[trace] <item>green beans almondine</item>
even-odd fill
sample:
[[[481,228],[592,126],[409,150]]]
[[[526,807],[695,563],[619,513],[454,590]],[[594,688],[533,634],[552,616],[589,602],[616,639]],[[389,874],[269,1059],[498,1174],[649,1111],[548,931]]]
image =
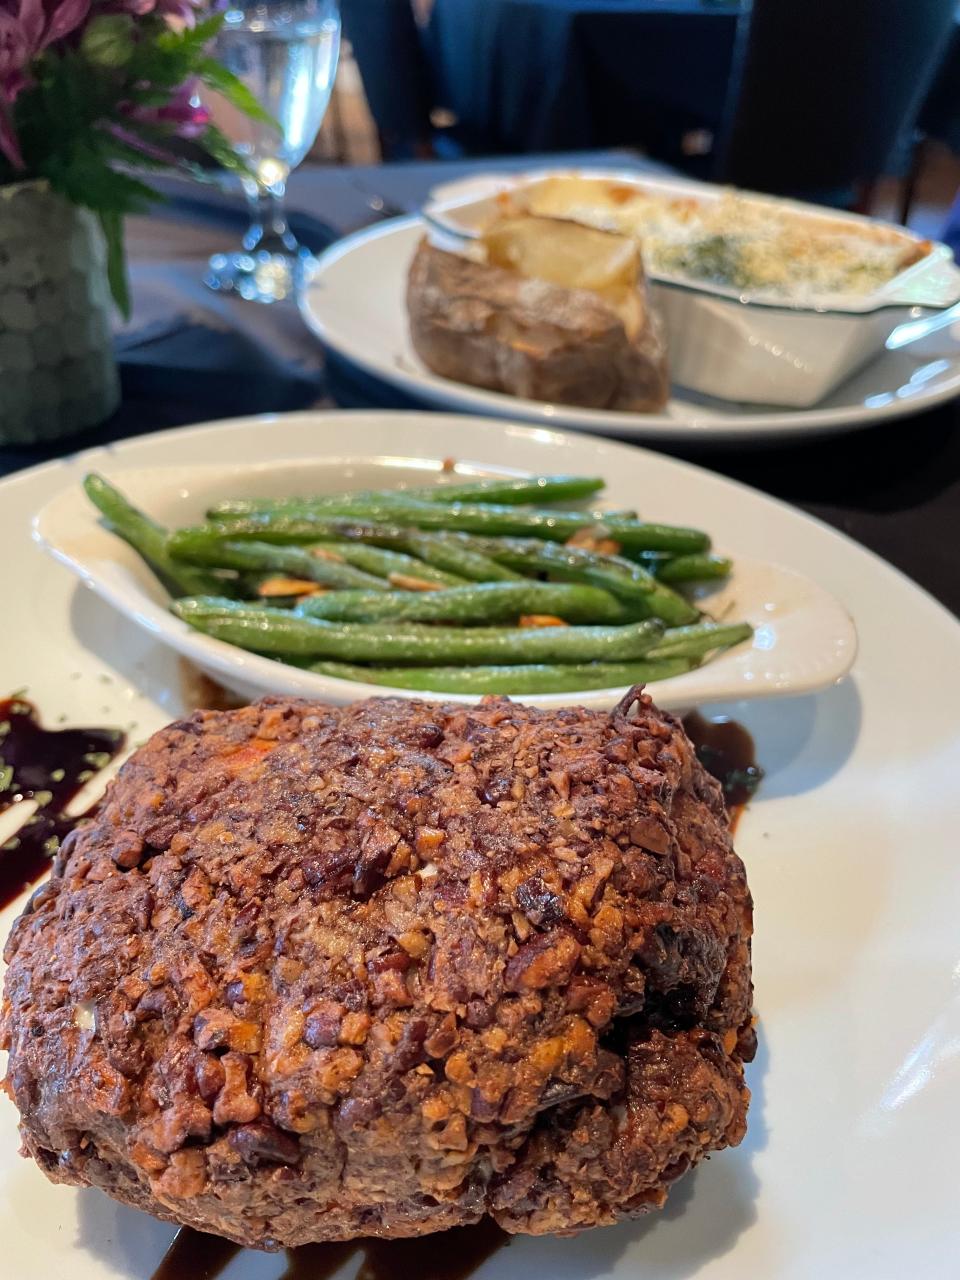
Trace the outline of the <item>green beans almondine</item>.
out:
[[[266,654],[297,657],[311,656],[371,662],[399,662],[421,665],[448,663],[585,662],[595,660],[618,661],[640,658],[663,636],[663,625],[653,620],[619,626],[584,626],[521,628],[455,628],[412,623],[362,624],[328,622],[279,609],[249,607],[200,599],[175,602],[173,612],[198,630],[239,647]]]
[[[416,691],[431,691],[479,696],[492,693],[523,695],[554,693],[574,693],[579,691],[622,687],[666,679],[689,671],[695,663],[682,659],[665,659],[657,661],[646,660],[630,663],[543,664],[461,667],[367,667],[329,661],[312,664],[309,669],[317,673],[342,679]]]
[[[596,515],[585,512],[515,508],[508,505],[426,502],[398,497],[378,497],[370,499],[356,498],[332,502],[320,513],[307,510],[220,517],[212,527],[232,538],[253,538],[266,541],[299,542],[324,537],[332,519],[348,519],[415,527],[427,530],[450,530],[498,536],[533,536],[549,541],[563,541],[575,533],[596,523]],[[603,522],[610,535],[624,546],[634,549],[669,550],[677,555],[708,550],[710,537],[698,530],[619,517],[605,517]]]
[[[193,563],[228,568],[245,572],[272,572],[294,576],[328,586],[343,589],[357,588],[386,591],[389,585],[382,579],[342,562],[316,556],[304,548],[249,541],[245,542],[197,535],[190,543],[182,541],[175,547],[175,558]]]
[[[524,581],[514,582],[486,582],[427,592],[393,591],[389,592],[335,591],[306,598],[298,605],[297,612],[306,616],[330,620],[364,622],[395,621],[437,622],[469,624],[515,620],[523,615],[552,615],[570,622],[623,622],[629,620],[624,607],[606,592],[592,586]]]
[[[85,489],[112,528],[138,551],[177,599],[170,606],[190,626],[224,642],[331,676],[398,688],[455,693],[566,693],[666,679],[687,671],[753,634],[748,623],[718,623],[702,613],[681,588],[728,575],[730,560],[711,553],[709,536],[699,529],[640,520],[633,510],[577,510],[548,504],[587,502],[604,487],[601,479],[569,475],[451,479],[412,488],[299,497],[229,499],[208,508],[208,524],[166,532],[99,475],[85,479]],[[590,538],[571,538],[584,529],[617,542],[618,555],[596,550]]]
[[[548,572],[552,577],[574,582],[586,582],[603,588],[620,599],[643,609],[645,614],[659,617],[671,626],[695,622],[700,613],[685,598],[659,582],[643,567],[621,557],[534,539],[504,538],[493,539],[461,534],[459,538],[464,546],[481,552],[516,569],[522,568],[529,572]]]
[[[541,476],[522,478],[487,478],[457,483],[442,483],[405,490],[385,490],[356,495],[371,499],[397,497],[434,502],[464,501],[518,505],[578,500],[586,498],[603,489],[603,479],[571,476]],[[206,512],[210,519],[270,512],[313,510],[321,514],[342,500],[338,495],[313,495],[315,496],[230,500],[215,504]]]
[[[384,578],[399,575],[445,586],[463,585],[469,580],[462,575],[448,573],[402,551],[382,548],[371,544],[343,539],[322,541],[308,546],[308,550],[318,549],[340,556],[345,562],[376,576]],[[406,535],[398,532],[397,542],[406,541]]]

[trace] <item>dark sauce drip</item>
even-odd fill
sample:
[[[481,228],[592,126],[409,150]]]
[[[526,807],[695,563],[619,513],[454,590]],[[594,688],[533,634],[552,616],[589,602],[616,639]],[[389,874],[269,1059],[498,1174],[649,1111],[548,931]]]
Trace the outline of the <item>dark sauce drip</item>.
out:
[[[720,782],[730,817],[731,828],[735,829],[743,808],[755,793],[764,775],[763,769],[757,764],[755,744],[749,732],[738,722],[727,719],[714,722],[707,719],[698,712],[692,712],[682,719],[684,727],[704,768]]]
[[[510,1237],[488,1218],[475,1225],[405,1240],[359,1240],[309,1245],[286,1251],[286,1267],[279,1280],[329,1280],[351,1256],[357,1256],[359,1265],[351,1280],[404,1280],[407,1276],[419,1280],[466,1280],[495,1252],[509,1243]],[[216,1280],[240,1250],[239,1245],[183,1227],[176,1236],[150,1280]]]
[[[36,812],[0,849],[0,907],[9,904],[29,885],[46,874],[59,845],[83,815],[69,818],[63,811],[84,784],[120,752],[125,742],[125,734],[117,729],[97,728],[45,729],[40,723],[34,706],[20,697],[0,700],[0,813],[30,798],[40,802]]]
[[[228,1266],[234,1256],[241,1252],[242,1246],[220,1237],[198,1232],[188,1228],[181,1228],[175,1236],[150,1280],[216,1280]]]

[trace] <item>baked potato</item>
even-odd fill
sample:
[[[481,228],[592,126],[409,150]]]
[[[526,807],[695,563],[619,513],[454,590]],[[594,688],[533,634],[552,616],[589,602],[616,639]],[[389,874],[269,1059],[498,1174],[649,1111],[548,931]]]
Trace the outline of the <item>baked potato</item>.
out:
[[[639,245],[630,238],[561,220],[519,216],[492,225],[477,244],[462,253],[444,250],[425,238],[418,247],[408,276],[407,307],[412,343],[418,355],[433,372],[450,379],[526,398],[597,408],[652,412],[664,407],[669,389],[664,343],[656,319],[650,310]]]

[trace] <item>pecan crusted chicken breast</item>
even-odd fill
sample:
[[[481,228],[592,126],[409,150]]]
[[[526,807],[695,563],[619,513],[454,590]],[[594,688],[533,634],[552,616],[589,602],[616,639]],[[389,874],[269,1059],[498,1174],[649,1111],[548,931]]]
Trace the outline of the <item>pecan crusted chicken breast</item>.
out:
[[[498,698],[470,707],[378,698],[343,708],[273,698],[233,712],[200,712],[157,733],[120,771],[94,821],[71,835],[9,937],[1,1036],[10,1056],[5,1087],[20,1111],[23,1149],[52,1180],[99,1187],[123,1202],[247,1245],[269,1248],[364,1235],[410,1236],[492,1217],[509,1232],[574,1232],[662,1206],[671,1182],[706,1155],[743,1138],[748,1098],[742,1064],[753,1055],[750,960],[751,902],[742,865],[731,845],[720,788],[699,764],[680,724],[635,689],[613,712],[532,709]]]

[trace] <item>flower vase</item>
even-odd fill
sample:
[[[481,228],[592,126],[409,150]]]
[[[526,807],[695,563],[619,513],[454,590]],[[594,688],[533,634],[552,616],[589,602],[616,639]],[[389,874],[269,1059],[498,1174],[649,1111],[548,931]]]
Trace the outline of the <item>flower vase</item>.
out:
[[[0,444],[52,441],[98,423],[115,411],[120,399],[119,381],[112,348],[110,321],[111,300],[106,268],[106,250],[97,220],[88,210],[71,205],[42,182],[34,181],[0,186]]]

